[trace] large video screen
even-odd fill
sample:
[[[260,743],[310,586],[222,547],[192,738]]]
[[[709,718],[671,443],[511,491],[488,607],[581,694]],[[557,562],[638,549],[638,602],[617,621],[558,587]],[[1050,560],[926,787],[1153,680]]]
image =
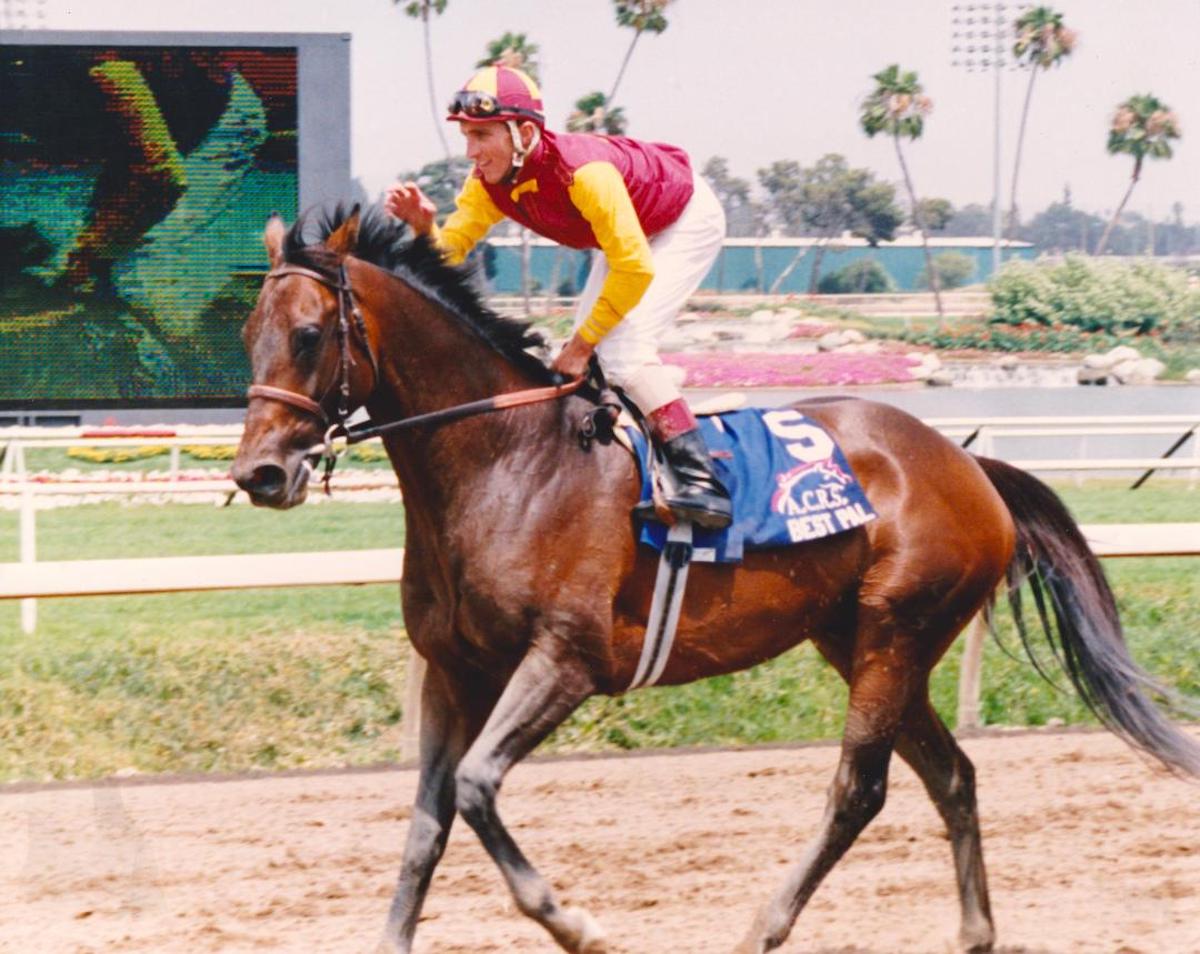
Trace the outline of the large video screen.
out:
[[[298,56],[296,47],[134,46],[7,44],[0,47],[0,364],[0,406],[109,406],[237,403],[249,379],[238,330],[253,305],[267,262],[260,235],[272,211],[292,220],[298,207]]]

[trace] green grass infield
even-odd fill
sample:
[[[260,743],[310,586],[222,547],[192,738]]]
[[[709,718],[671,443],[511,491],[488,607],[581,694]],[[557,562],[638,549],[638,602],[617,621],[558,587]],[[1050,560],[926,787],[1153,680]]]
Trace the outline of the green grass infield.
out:
[[[36,633],[22,634],[16,602],[0,603],[0,781],[93,778],[131,769],[140,772],[213,772],[373,764],[398,759],[407,650],[396,585],[373,585],[40,600]],[[846,694],[840,681],[809,646],[801,646],[755,669],[679,687],[590,700],[544,744],[544,751],[592,751],[690,745],[730,745],[830,738],[839,735]],[[38,558],[51,560],[354,549],[403,546],[403,512],[399,504],[339,502],[335,500],[282,513],[198,504],[132,505],[107,502],[38,512]],[[1200,626],[1200,566],[1194,558],[1107,560],[1134,656],[1150,672],[1187,693],[1200,694],[1200,657],[1194,645]],[[1011,657],[989,640],[985,654],[981,715],[985,724],[1036,725],[1092,721],[1072,692],[1047,685],[1025,659],[1006,613],[1000,616],[1000,634]],[[1122,483],[1100,481],[1058,486],[1080,523],[1194,521],[1198,495],[1179,480],[1157,480],[1133,493]],[[953,725],[961,645],[956,645],[934,673],[933,695],[940,710]],[[17,514],[0,513],[0,563],[17,559]],[[1056,673],[1047,646],[1041,655]]]

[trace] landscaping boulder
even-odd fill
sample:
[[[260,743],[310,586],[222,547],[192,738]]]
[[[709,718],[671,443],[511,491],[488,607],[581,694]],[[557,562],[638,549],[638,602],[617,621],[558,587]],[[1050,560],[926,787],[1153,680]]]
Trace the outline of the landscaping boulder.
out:
[[[1111,368],[1111,373],[1120,383],[1128,385],[1145,384],[1153,383],[1165,370],[1165,363],[1153,358],[1138,358],[1119,362]]]
[[[1188,383],[1195,384],[1200,384],[1200,368],[1193,368],[1186,372],[1185,379]]]
[[[758,325],[747,328],[743,337],[743,342],[749,344],[764,345],[769,343],[774,340],[775,335],[772,327],[765,325]]]
[[[1141,359],[1140,353],[1132,347],[1123,345],[1115,347],[1105,354],[1097,354],[1089,355],[1084,358],[1084,367],[1099,368],[1109,369],[1122,362]]]
[[[715,343],[718,339],[718,331],[709,325],[698,324],[683,331],[683,334],[694,343],[707,345]],[[665,348],[662,350],[671,350]]]
[[[819,351],[833,351],[848,345],[856,345],[866,342],[866,336],[861,332],[855,329],[846,329],[826,333],[819,338],[817,343]]]
[[[918,363],[909,368],[909,372],[914,380],[927,380],[941,368],[941,362],[935,352],[912,352],[905,356]]]

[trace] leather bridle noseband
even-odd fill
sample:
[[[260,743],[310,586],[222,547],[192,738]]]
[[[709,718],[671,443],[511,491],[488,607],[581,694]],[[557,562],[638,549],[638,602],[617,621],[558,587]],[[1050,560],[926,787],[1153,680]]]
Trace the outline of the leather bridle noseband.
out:
[[[339,456],[351,445],[388,433],[423,426],[434,426],[473,415],[565,397],[579,390],[588,380],[583,377],[555,386],[518,391],[377,425],[346,426],[350,413],[350,369],[354,363],[351,353],[351,339],[356,336],[369,359],[373,374],[372,393],[381,381],[380,370],[344,264],[339,265],[337,277],[309,268],[291,264],[285,264],[268,272],[263,281],[276,280],[293,275],[310,278],[333,290],[338,300],[337,334],[339,353],[338,405],[335,418],[331,420],[324,408],[324,399],[319,401],[297,392],[265,384],[252,384],[246,392],[249,399],[258,398],[279,401],[318,418],[325,427],[323,442],[313,447],[306,455],[325,462],[324,481],[327,493],[330,478]]]

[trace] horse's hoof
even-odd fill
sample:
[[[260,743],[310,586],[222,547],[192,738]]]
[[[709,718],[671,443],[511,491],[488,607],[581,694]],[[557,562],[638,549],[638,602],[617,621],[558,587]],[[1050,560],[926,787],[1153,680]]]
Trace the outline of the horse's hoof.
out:
[[[959,934],[958,947],[964,954],[990,954],[994,951],[995,933],[991,924],[987,922],[981,922],[970,927],[964,926]]]
[[[566,918],[571,922],[577,933],[579,940],[576,949],[577,954],[607,954],[608,948],[608,943],[603,931],[596,920],[585,909],[566,907],[563,912]]]

